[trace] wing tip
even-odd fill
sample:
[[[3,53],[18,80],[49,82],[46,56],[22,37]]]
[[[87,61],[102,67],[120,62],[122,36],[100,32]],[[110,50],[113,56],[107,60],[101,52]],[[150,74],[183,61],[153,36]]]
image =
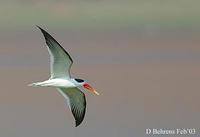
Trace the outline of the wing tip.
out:
[[[40,29],[40,30],[43,34],[44,36],[49,35],[45,30],[40,27],[41,26],[36,25],[36,27]],[[46,38],[46,37],[45,36],[45,38]]]
[[[83,119],[81,120],[76,120],[75,125],[75,127],[77,127],[82,123]]]
[[[75,127],[79,126],[83,121],[84,120],[85,112],[86,111],[84,111],[81,116],[75,115],[77,114],[73,112],[73,115],[75,119]]]
[[[74,117],[75,121],[75,127],[79,126],[83,121],[85,116],[85,112],[86,110],[85,108],[81,114],[80,113],[78,114],[76,110],[77,109],[72,109],[72,113]]]
[[[43,32],[45,30],[40,27],[41,26],[36,25],[37,29],[38,28]]]
[[[46,42],[46,44],[49,38],[55,41],[60,47],[61,48],[62,48],[64,52],[68,55],[70,60],[71,60],[72,63],[73,61],[73,60],[69,54],[67,51],[66,53],[66,51],[54,38],[46,31],[39,26],[37,24],[36,27],[38,27],[41,31],[43,34],[45,38]],[[48,44],[47,43],[47,45],[48,45]]]
[[[36,27],[38,27],[42,33],[46,41],[46,44],[48,40],[49,42],[49,39],[51,39],[57,43],[59,45],[60,45],[49,33],[39,26],[37,24]],[[64,48],[63,50],[65,51]],[[49,44],[47,44],[47,45],[48,45]],[[61,48],[62,48],[62,47],[61,46]]]
[[[40,29],[42,28],[38,25],[34,25],[38,28]]]

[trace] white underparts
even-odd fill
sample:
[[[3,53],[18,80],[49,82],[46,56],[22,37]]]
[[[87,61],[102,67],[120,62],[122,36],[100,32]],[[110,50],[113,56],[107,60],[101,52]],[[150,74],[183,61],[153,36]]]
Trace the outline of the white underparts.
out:
[[[50,79],[42,82],[38,82],[28,85],[31,86],[38,86],[53,87],[63,87],[67,88],[72,87],[76,87],[74,83],[70,82],[72,81],[68,79]]]

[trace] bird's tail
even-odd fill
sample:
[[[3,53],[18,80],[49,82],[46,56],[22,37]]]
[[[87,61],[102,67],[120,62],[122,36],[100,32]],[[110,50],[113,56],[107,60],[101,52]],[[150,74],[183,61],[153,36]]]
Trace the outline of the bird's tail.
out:
[[[40,82],[36,82],[38,83],[34,83],[27,85],[29,86],[38,87],[36,86],[41,86]]]
[[[51,80],[45,80],[47,81],[33,83],[28,85],[29,86],[35,86],[33,87],[42,86],[46,86],[44,87],[48,86],[46,87],[51,86],[53,85],[51,84],[53,84]]]

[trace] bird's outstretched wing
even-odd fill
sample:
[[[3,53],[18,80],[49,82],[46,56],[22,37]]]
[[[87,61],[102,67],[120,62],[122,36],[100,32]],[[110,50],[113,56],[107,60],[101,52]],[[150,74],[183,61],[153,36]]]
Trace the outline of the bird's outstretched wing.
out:
[[[67,100],[71,110],[76,122],[76,128],[79,124],[80,125],[84,118],[86,109],[86,101],[84,93],[79,89],[75,87],[76,88],[58,88],[59,91]]]
[[[70,56],[60,44],[49,34],[44,30],[38,26],[37,26],[41,31],[43,34],[45,38],[48,50],[50,55],[51,69],[51,78],[69,78],[70,76],[70,69],[73,62],[72,58]]]

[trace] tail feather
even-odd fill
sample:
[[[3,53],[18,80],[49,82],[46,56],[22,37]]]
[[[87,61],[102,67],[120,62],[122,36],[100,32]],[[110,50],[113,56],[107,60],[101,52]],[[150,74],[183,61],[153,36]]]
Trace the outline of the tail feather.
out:
[[[40,85],[39,83],[33,83],[28,85],[29,86],[31,86],[36,87]]]
[[[53,81],[47,80],[46,81],[33,83],[28,85],[29,86],[52,86],[53,83],[51,82]]]

